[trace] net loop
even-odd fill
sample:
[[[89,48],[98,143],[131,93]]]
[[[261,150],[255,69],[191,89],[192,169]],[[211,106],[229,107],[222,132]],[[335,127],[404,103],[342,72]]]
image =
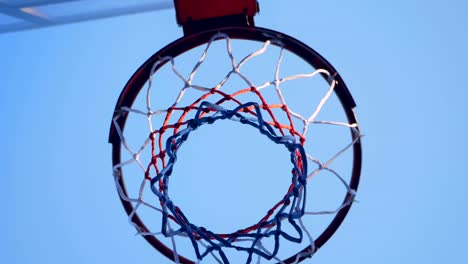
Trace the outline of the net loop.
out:
[[[186,127],[167,139],[166,144],[166,150],[169,160],[165,168],[155,177],[151,181],[151,190],[159,199],[162,206],[162,224],[162,235],[169,237],[183,233],[190,239],[195,249],[197,258],[202,259],[208,254],[214,251],[218,252],[223,260],[227,260],[222,248],[233,248],[239,251],[247,251],[250,259],[254,253],[267,259],[273,259],[278,251],[280,237],[295,243],[301,243],[303,238],[302,230],[296,220],[301,218],[305,212],[305,198],[307,174],[307,168],[306,155],[303,147],[293,136],[278,136],[272,126],[264,121],[259,105],[253,101],[241,105],[232,110],[227,109],[207,101],[203,101],[197,111],[194,118],[186,121]],[[169,196],[169,178],[173,171],[179,149],[189,137],[190,133],[207,124],[212,124],[219,120],[227,119],[236,121],[256,128],[264,135],[277,144],[284,145],[290,152],[290,158],[293,165],[291,181],[291,186],[288,192],[283,198],[262,220],[252,227],[226,235],[220,235],[191,223],[179,207],[174,204]],[[273,237],[275,246],[273,252],[269,253],[261,250],[255,246],[257,242],[268,237]],[[297,234],[292,235],[282,229],[282,221],[287,219]],[[232,243],[243,238],[251,239],[252,243],[251,247],[241,247]],[[245,116],[241,110],[254,107],[255,117]],[[173,216],[173,220],[180,228],[170,231],[168,225],[171,214]],[[204,252],[200,251],[197,241],[202,240],[208,243]],[[202,116],[206,109],[210,111],[211,116]],[[298,204],[301,199],[302,204]],[[277,214],[273,215],[276,210]]]

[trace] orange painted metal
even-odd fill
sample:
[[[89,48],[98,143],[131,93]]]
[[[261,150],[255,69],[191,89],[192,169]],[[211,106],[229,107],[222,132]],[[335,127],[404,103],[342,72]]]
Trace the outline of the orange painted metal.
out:
[[[176,12],[177,20],[178,25],[184,25],[188,22],[208,19],[221,17],[235,15],[245,15],[252,18],[258,11],[257,0],[174,0]]]

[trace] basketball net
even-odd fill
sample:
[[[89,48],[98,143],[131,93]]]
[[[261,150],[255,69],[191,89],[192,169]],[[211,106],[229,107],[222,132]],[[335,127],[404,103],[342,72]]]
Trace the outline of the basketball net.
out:
[[[174,253],[175,262],[180,263],[179,259],[181,243],[192,244],[194,263],[229,263],[229,251],[244,252],[246,263],[265,263],[276,262],[283,263],[280,245],[285,242],[309,245],[309,250],[296,256],[295,264],[303,256],[311,256],[317,249],[314,242],[313,226],[306,226],[303,219],[325,215],[335,215],[343,208],[352,204],[355,198],[355,190],[350,188],[347,179],[334,168],[335,162],[348,153],[361,136],[356,124],[340,120],[321,119],[320,114],[332,97],[337,82],[327,70],[319,69],[282,76],[282,69],[285,50],[281,41],[273,37],[237,61],[231,38],[225,34],[217,32],[202,49],[201,55],[194,63],[188,74],[178,69],[177,58],[169,57],[160,58],[154,65],[145,85],[144,103],[140,106],[122,107],[113,120],[119,139],[129,158],[114,166],[114,177],[120,197],[134,206],[129,220],[141,236],[152,236],[165,241]],[[169,180],[175,168],[178,150],[189,138],[189,134],[202,126],[231,121],[241,123],[257,130],[273,142],[284,146],[290,153],[292,173],[286,176],[291,178],[289,189],[260,220],[245,228],[229,234],[220,234],[193,224],[169,196]],[[312,179],[322,174],[326,177],[333,177],[342,187],[344,200],[332,208],[316,211],[309,209],[308,186]],[[321,97],[311,108],[311,113],[306,115],[289,103],[284,91],[287,83],[317,79],[327,80],[327,88],[322,91]],[[354,135],[343,145],[325,158],[316,156],[313,150],[307,149],[306,142],[316,139],[308,135],[318,126],[333,126],[350,132]],[[197,82],[196,77],[215,43],[224,43],[229,69],[216,85],[210,86]],[[170,73],[178,80],[177,95],[170,105],[162,106],[151,96],[154,91],[156,71],[163,64],[170,65]],[[245,66],[267,53],[273,48],[277,57],[273,76],[263,82],[252,81],[244,71]],[[136,147],[128,142],[128,136],[119,125],[118,119],[126,115],[140,117],[147,123],[145,137],[140,139],[142,143]],[[120,183],[121,170],[136,165],[141,174],[126,174],[125,180],[138,183],[138,190],[127,193]],[[158,216],[145,221],[154,221],[156,230],[144,230],[132,221],[133,216],[143,210],[145,215],[153,214]],[[229,91],[227,83],[235,76],[242,84],[234,91]],[[194,100],[188,103],[184,99],[188,92]],[[272,94],[276,97],[273,103],[268,101]],[[311,104],[305,97],[301,104]],[[158,87],[158,89],[175,89],[175,87]],[[291,227],[286,230],[283,223],[287,223]],[[152,196],[145,195],[151,190]],[[263,96],[268,91],[269,97]]]

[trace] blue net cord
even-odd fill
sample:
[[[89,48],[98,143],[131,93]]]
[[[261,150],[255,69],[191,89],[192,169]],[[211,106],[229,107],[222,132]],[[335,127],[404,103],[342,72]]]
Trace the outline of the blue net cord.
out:
[[[253,255],[257,255],[269,260],[275,257],[278,252],[281,237],[295,243],[301,243],[303,238],[303,231],[297,221],[304,215],[306,196],[307,160],[303,146],[297,142],[295,136],[277,135],[276,130],[263,119],[260,107],[257,103],[251,102],[240,105],[232,110],[228,110],[216,104],[205,101],[200,104],[193,119],[188,120],[186,127],[166,140],[166,150],[169,161],[159,174],[151,180],[151,190],[159,199],[162,209],[162,234],[167,237],[183,234],[189,238],[194,248],[197,257],[200,261],[209,254],[217,252],[225,264],[229,262],[222,248],[231,248],[248,253],[247,263],[251,263]],[[289,190],[279,203],[273,208],[268,213],[260,222],[253,226],[228,235],[220,235],[208,230],[203,227],[192,224],[179,207],[174,204],[168,195],[169,187],[168,180],[173,171],[179,149],[193,131],[206,124],[212,124],[217,121],[226,119],[236,121],[253,127],[257,129],[275,143],[283,145],[289,150],[291,163],[293,164],[291,183]],[[271,253],[259,246],[261,239],[274,238],[274,248]],[[293,228],[296,234],[291,234],[282,230],[282,226],[286,220]],[[247,247],[238,245],[234,242],[241,240],[251,242],[251,246]],[[246,116],[242,114],[253,107],[255,111],[255,116]],[[169,220],[173,220],[180,227],[176,229],[169,228]],[[203,251],[197,241],[205,241]],[[211,116],[204,116],[208,112],[213,112]]]

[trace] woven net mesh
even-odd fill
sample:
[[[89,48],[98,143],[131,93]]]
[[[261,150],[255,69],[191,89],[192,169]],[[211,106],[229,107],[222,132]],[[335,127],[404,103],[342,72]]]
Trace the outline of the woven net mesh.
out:
[[[223,33],[213,35],[210,41],[184,58],[162,57],[155,62],[141,95],[132,107],[121,107],[114,119],[114,124],[124,150],[122,163],[114,165],[114,177],[120,197],[134,206],[129,218],[130,222],[142,236],[153,236],[167,245],[175,253],[174,261],[179,264],[179,256],[191,256],[195,263],[261,263],[280,262],[289,255],[293,255],[306,246],[310,246],[310,250],[297,256],[297,261],[300,257],[312,255],[316,250],[314,239],[320,232],[320,221],[316,224],[308,218],[332,216],[354,201],[355,191],[349,187],[347,176],[338,172],[343,171],[352,147],[361,138],[356,124],[347,123],[343,113],[334,115],[340,108],[333,92],[336,85],[335,77],[323,69],[315,69],[308,65],[303,72],[298,72],[294,61],[286,62],[291,55],[284,47],[282,41],[272,38],[266,42],[247,45],[241,40],[238,54],[234,51],[236,42]],[[286,175],[274,175],[270,177],[287,177],[289,182],[284,195],[272,202],[273,206],[250,225],[229,233],[220,233],[193,222],[180,205],[170,197],[170,182],[172,177],[177,177],[178,152],[191,137],[191,133],[203,133],[201,127],[216,125],[221,122],[235,122],[255,130],[275,144],[283,146],[289,154],[290,173]],[[339,199],[329,203],[320,198],[309,195],[311,181],[321,175],[328,180],[333,179],[335,191],[326,191],[330,194],[338,193]],[[340,139],[334,138],[323,153],[319,153],[324,147],[319,144],[320,127],[333,127],[341,132],[336,133],[322,132],[323,136],[334,137],[339,134]],[[137,213],[151,228],[145,231],[131,219]],[[125,132],[119,125],[118,120],[124,116],[133,117],[133,121],[127,122]],[[224,65],[214,66],[208,62],[210,55]],[[212,80],[202,84],[202,72]],[[321,202],[332,208],[314,207]],[[121,186],[120,181],[124,174],[126,186]],[[288,94],[300,94],[289,101]],[[265,70],[265,78],[256,73]],[[259,187],[268,188],[267,182]],[[320,88],[312,87],[319,82]],[[183,59],[193,61],[180,63]],[[299,86],[298,91],[294,91],[294,86]],[[171,90],[171,95],[163,94]],[[350,138],[349,131],[355,135]],[[327,106],[335,110],[326,110]]]

